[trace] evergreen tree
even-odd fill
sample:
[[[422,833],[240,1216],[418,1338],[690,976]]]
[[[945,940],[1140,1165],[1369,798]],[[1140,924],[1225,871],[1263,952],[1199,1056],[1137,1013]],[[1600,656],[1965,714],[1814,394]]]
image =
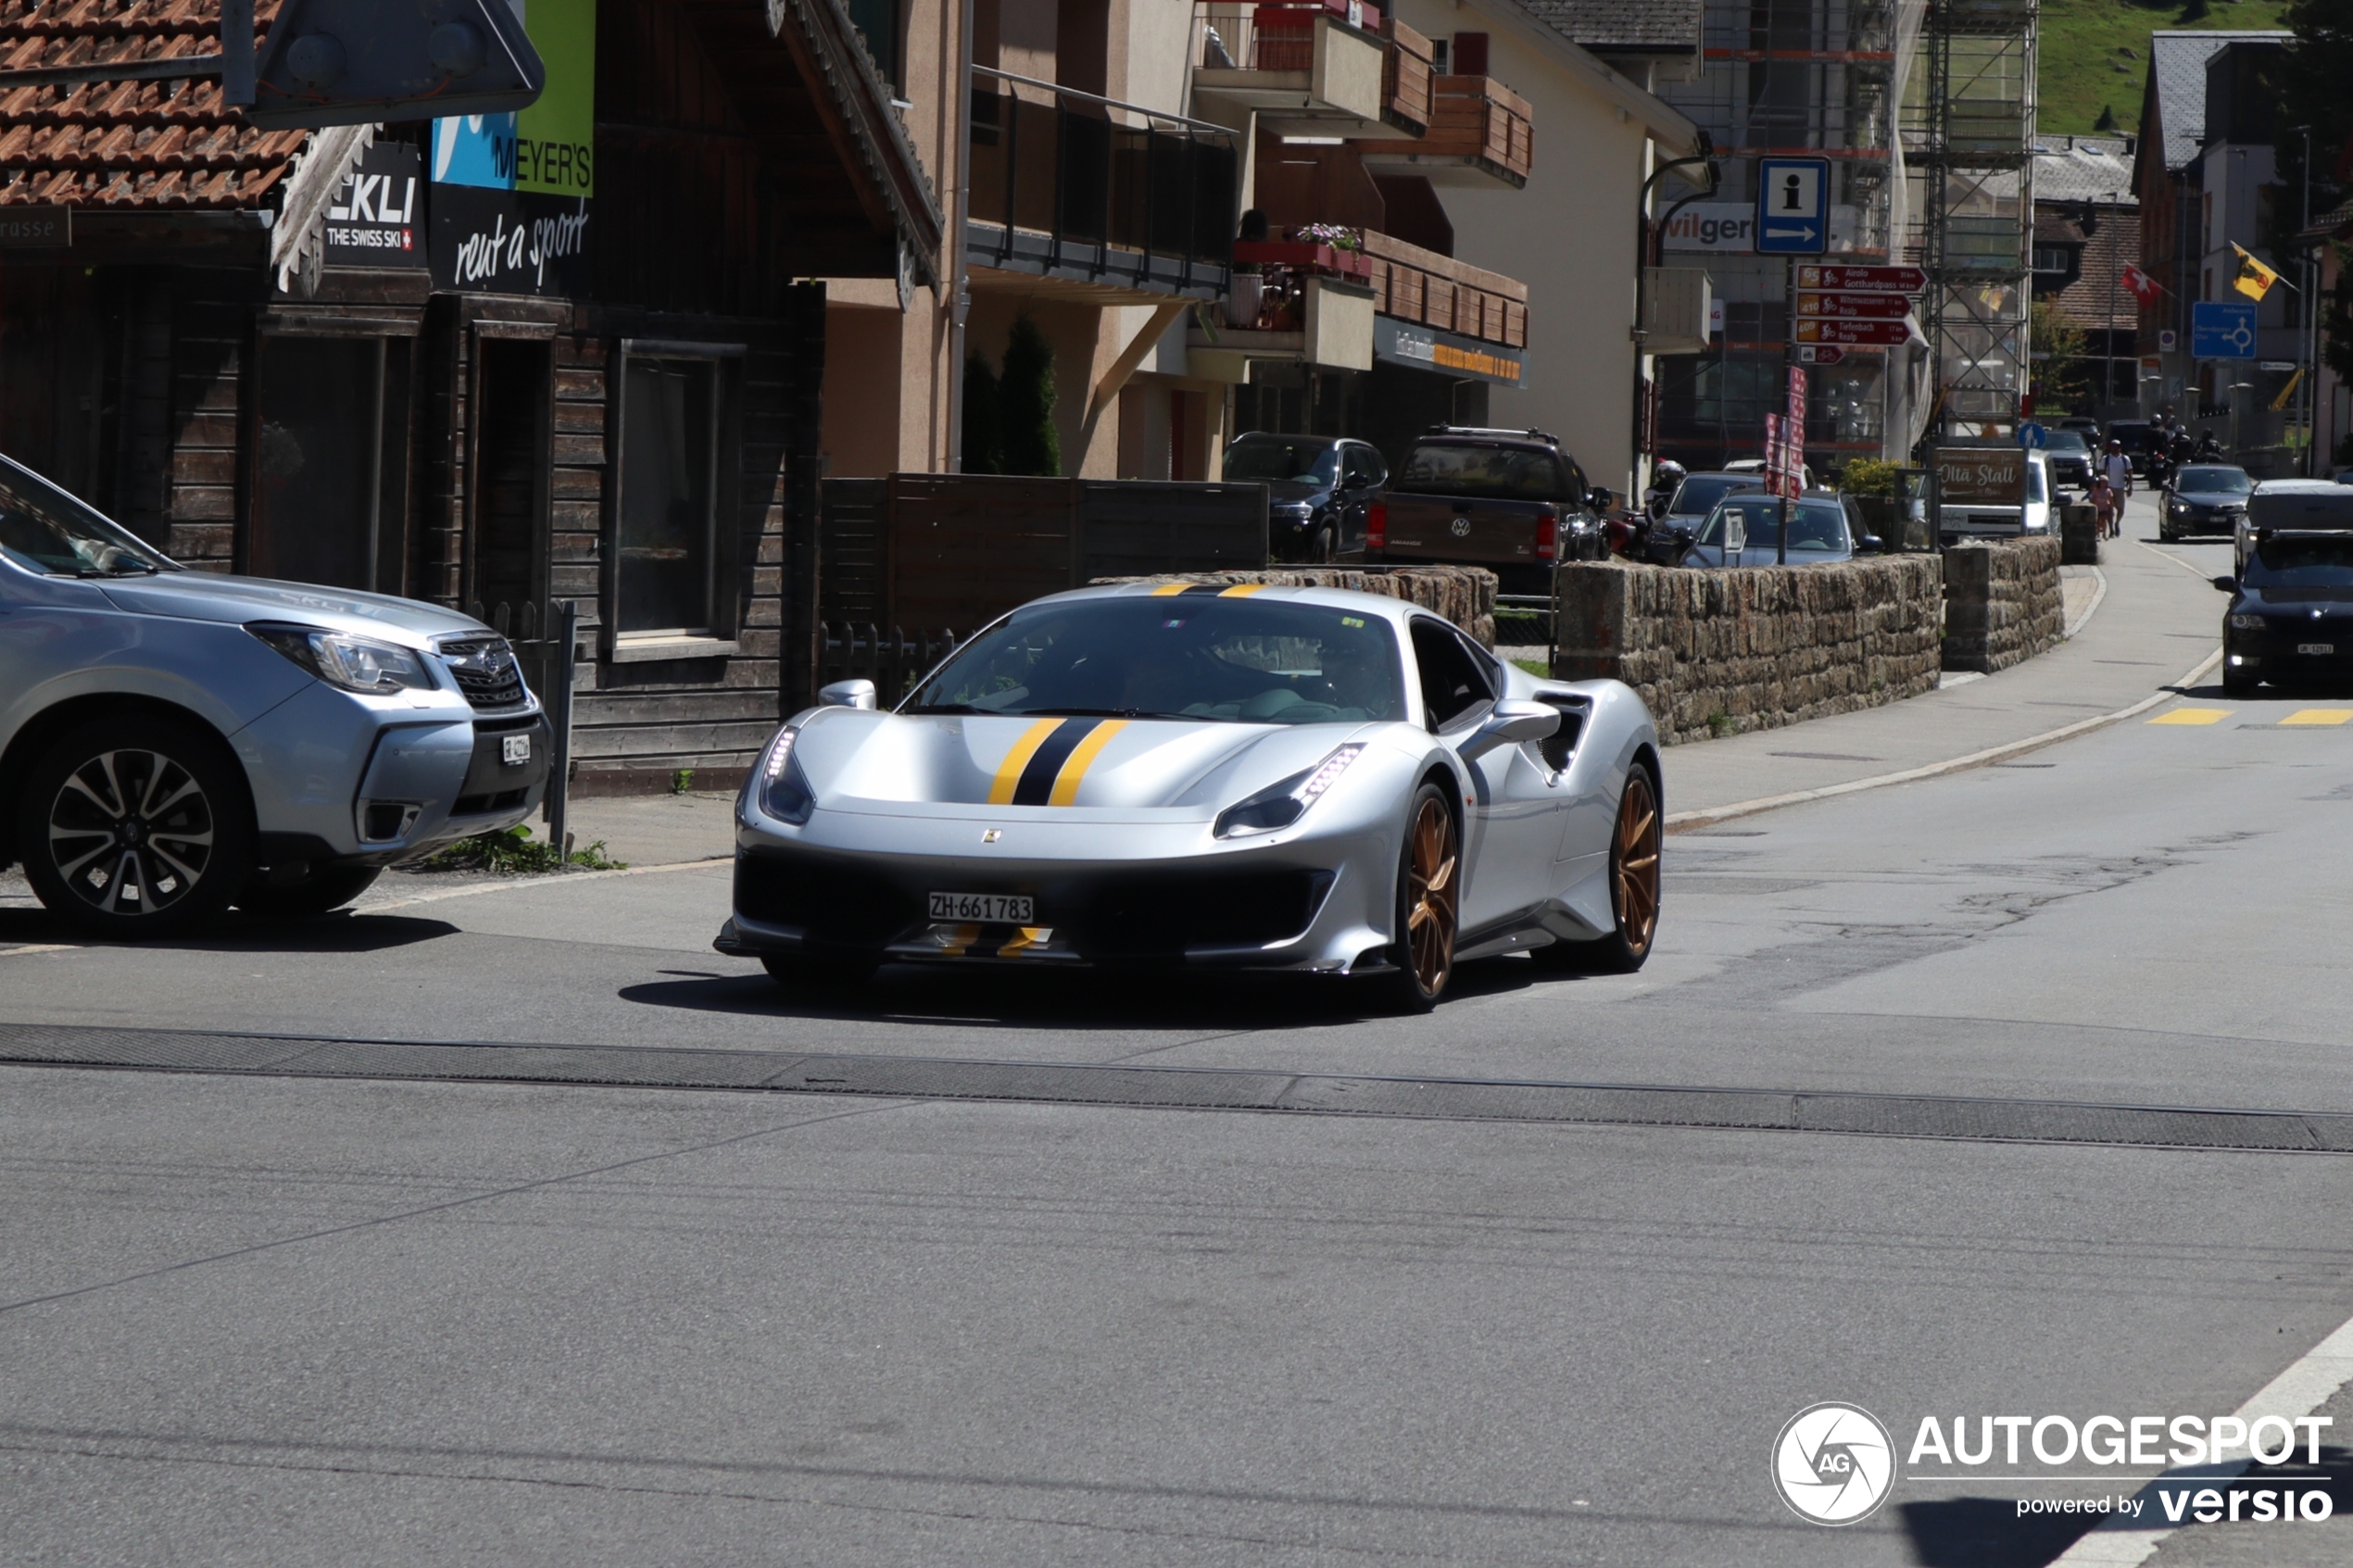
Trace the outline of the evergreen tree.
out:
[[[2094,128],[2096,132],[2105,133],[2115,133],[2120,128],[2111,106],[2104,103]]]
[[[1055,477],[1061,473],[1058,437],[1054,419],[1056,394],[1052,348],[1040,330],[1026,314],[1013,322],[1004,358],[1000,395],[1001,472]]]
[[[975,351],[968,355],[963,380],[962,420],[962,472],[996,474],[1002,471],[1000,382],[984,357]]]

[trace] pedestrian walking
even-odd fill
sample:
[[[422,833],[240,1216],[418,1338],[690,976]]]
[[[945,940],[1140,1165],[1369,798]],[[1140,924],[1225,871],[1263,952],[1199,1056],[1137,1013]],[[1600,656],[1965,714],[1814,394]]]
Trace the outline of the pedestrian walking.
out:
[[[2120,534],[2123,508],[2133,492],[2133,472],[2130,459],[2123,451],[2120,441],[2110,439],[2101,466],[2102,475],[2112,492],[2106,536],[2113,537]]]
[[[2086,497],[2095,513],[2096,532],[2100,537],[2111,536],[2114,530],[2117,507],[2116,494],[2106,472],[2096,473]]]

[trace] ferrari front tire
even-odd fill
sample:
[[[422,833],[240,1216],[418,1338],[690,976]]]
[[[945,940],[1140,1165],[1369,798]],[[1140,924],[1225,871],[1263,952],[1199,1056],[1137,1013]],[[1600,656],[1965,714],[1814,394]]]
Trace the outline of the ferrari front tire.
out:
[[[1382,977],[1391,1007],[1402,1012],[1428,1012],[1435,1007],[1452,977],[1457,926],[1457,898],[1459,887],[1459,835],[1450,797],[1435,782],[1422,783],[1410,807],[1396,882],[1392,973]]]

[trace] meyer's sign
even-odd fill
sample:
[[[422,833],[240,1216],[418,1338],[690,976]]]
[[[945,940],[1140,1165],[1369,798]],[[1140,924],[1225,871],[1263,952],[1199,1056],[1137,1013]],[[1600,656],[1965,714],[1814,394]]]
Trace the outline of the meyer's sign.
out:
[[[461,117],[433,121],[431,256],[435,287],[453,290],[577,296],[585,293],[594,160],[595,0],[531,0],[515,7],[547,69],[547,88],[535,104],[516,113]]]
[[[2027,458],[2020,448],[1937,448],[1935,458],[1940,504],[2023,505]]]

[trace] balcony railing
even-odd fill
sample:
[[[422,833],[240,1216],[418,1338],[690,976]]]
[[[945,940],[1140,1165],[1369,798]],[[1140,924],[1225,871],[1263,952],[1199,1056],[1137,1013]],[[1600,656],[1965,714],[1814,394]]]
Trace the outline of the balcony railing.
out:
[[[1442,75],[1430,78],[1430,100],[1426,132],[1412,140],[1357,140],[1351,143],[1372,172],[1424,175],[1439,184],[1525,186],[1532,163],[1533,129],[1531,105],[1501,82],[1484,76]]]
[[[969,152],[972,190],[966,255],[978,265],[1116,288],[1214,298],[1227,292],[1239,169],[1233,132],[1225,128],[975,66]]]
[[[1417,136],[1427,132],[1431,125],[1434,73],[1434,49],[1429,39],[1390,17],[1381,23],[1380,32],[1389,44],[1384,61],[1382,90],[1382,118],[1390,125]]]
[[[1396,29],[1369,0],[1290,0],[1280,4],[1239,0],[1195,0],[1191,58],[1196,102],[1211,99],[1259,112],[1259,131],[1277,136],[1418,136],[1428,122],[1425,78],[1431,52],[1428,41],[1409,29]]]
[[[1364,254],[1369,262],[1377,312],[1404,320],[1515,349],[1526,348],[1529,293],[1526,283],[1456,260],[1377,232],[1365,231],[1362,237]]]

